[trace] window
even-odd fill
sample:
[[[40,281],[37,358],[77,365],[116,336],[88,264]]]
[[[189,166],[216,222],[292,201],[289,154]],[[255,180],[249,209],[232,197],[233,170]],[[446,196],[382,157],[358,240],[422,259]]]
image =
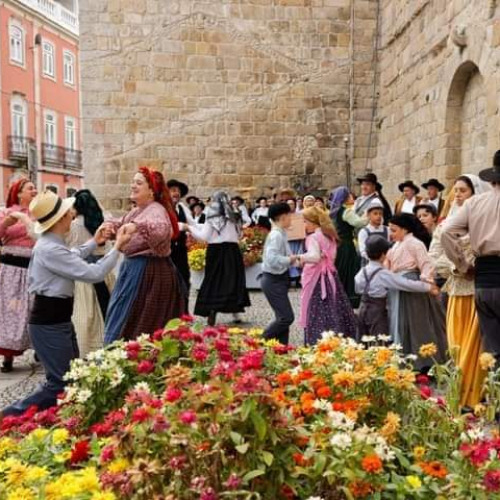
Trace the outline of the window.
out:
[[[55,77],[55,48],[53,44],[49,42],[44,41],[42,45],[43,47],[43,74],[50,77]]]
[[[66,117],[65,122],[65,147],[70,150],[77,150],[76,131],[76,123],[74,118],[70,118]]]
[[[72,197],[77,193],[77,189],[76,189],[72,187],[68,187],[66,190],[66,197]]]
[[[63,61],[64,69],[64,83],[71,85],[75,85],[75,57],[72,53],[68,51],[64,51]]]
[[[56,116],[54,112],[47,111],[45,115],[45,144],[53,146],[57,145],[57,135]]]
[[[23,138],[27,136],[27,118],[26,103],[22,98],[16,97],[12,101],[11,105],[12,125],[12,136],[19,138]]]
[[[46,184],[45,186],[45,190],[49,190],[55,193],[56,194],[58,194],[59,189],[58,185],[54,184]]]
[[[15,25],[11,25],[9,29],[10,41],[10,60],[18,64],[24,64],[24,33],[21,27]]]

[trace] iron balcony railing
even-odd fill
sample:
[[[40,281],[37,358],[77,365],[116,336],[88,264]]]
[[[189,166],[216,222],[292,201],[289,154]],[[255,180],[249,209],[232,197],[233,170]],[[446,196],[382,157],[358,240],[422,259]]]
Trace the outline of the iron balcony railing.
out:
[[[64,148],[51,144],[44,143],[42,146],[42,160],[44,165],[55,165],[60,166],[64,164]]]
[[[27,160],[28,158],[30,146],[36,142],[32,138],[21,136],[8,136],[9,156],[9,160]]]
[[[65,167],[69,169],[81,171],[82,167],[82,151],[76,150],[66,148],[65,150],[64,163]]]

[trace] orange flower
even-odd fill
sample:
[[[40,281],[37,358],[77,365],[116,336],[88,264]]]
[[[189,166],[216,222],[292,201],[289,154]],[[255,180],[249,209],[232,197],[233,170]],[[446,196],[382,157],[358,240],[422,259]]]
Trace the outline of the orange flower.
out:
[[[336,386],[338,386],[350,388],[354,387],[355,383],[355,378],[352,372],[342,371],[339,372],[333,375],[333,381]]]
[[[314,376],[314,373],[310,370],[304,370],[300,372],[294,377],[294,382],[297,384],[310,379]]]
[[[382,461],[377,454],[366,455],[362,460],[361,465],[364,471],[368,473],[375,474],[380,473],[383,469],[383,465]]]
[[[302,411],[304,415],[311,415],[315,413],[316,411],[316,409],[314,407],[314,401],[310,401],[310,400],[303,403],[302,404]]]
[[[286,386],[292,383],[293,379],[289,372],[284,372],[277,375],[277,381],[280,386]]]
[[[440,479],[445,479],[448,474],[446,467],[437,461],[432,461],[430,462],[419,462],[418,465],[426,475]]]
[[[299,453],[294,453],[293,455],[293,459],[298,466],[304,467],[310,464],[311,462],[311,460],[306,458],[305,457],[303,454]]]
[[[307,436],[300,436],[296,438],[296,442],[297,446],[303,447],[308,445],[310,438]]]
[[[323,377],[319,376],[315,376],[312,380],[311,378],[311,384],[314,390],[316,390],[321,387],[326,385],[327,383],[325,379]]]
[[[287,401],[287,399],[283,390],[284,389],[277,389],[272,392],[272,396],[275,401],[279,403],[286,403]]]
[[[319,352],[324,353],[326,353],[334,351],[338,349],[338,348],[341,344],[341,339],[338,337],[334,337],[320,341],[317,345],[317,348]]]
[[[314,402],[315,398],[316,400],[315,394],[310,392],[305,392],[307,393],[303,393],[300,398],[301,403],[303,404],[307,402]]]
[[[317,396],[322,399],[326,399],[330,397],[331,397],[332,393],[331,389],[327,386],[325,385],[320,387],[316,390],[316,392]]]
[[[392,351],[389,349],[385,348],[381,348],[381,349],[377,351],[375,358],[375,366],[380,367],[386,364],[392,357]]]
[[[358,498],[362,498],[366,497],[372,493],[373,489],[369,482],[358,480],[350,483],[348,487],[353,497]]]

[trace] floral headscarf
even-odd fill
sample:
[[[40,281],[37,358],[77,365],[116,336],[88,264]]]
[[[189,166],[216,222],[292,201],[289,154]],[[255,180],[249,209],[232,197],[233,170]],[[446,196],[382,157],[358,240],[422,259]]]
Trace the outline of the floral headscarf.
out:
[[[215,230],[219,235],[229,221],[236,224],[239,229],[241,222],[241,213],[232,207],[228,194],[222,191],[216,191],[213,196],[207,212],[207,223],[211,225]]]
[[[341,186],[332,191],[329,199],[330,203],[330,215],[332,219],[336,217],[339,211],[349,197],[350,191],[347,186]]]

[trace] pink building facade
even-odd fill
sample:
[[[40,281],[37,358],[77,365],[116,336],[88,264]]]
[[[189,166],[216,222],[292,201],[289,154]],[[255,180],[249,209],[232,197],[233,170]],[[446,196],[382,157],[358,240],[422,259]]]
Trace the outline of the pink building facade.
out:
[[[71,194],[82,186],[83,173],[81,159],[80,94],[78,47],[78,9],[77,0],[0,0],[0,125],[1,129],[0,154],[0,206],[4,203],[11,183],[22,175],[29,176],[37,185],[39,189],[50,188],[63,197]]]

